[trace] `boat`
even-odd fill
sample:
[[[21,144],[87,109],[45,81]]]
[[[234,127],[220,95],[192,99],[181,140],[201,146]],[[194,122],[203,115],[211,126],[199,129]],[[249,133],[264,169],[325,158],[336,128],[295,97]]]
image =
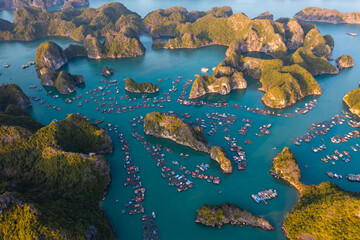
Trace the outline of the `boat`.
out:
[[[266,200],[269,200],[274,198],[278,195],[276,190],[270,189],[269,190],[265,190],[257,193],[258,194],[253,194],[251,195],[255,202],[259,203],[264,202],[266,204],[267,204]]]
[[[348,174],[346,177],[349,181],[360,182],[360,174]]]
[[[355,37],[358,35],[355,33],[349,33],[351,32],[345,34]]]
[[[205,67],[201,68],[201,72],[206,73],[210,70],[207,68],[203,68]]]
[[[11,65],[7,63],[3,64],[4,69],[5,68],[7,68]]]

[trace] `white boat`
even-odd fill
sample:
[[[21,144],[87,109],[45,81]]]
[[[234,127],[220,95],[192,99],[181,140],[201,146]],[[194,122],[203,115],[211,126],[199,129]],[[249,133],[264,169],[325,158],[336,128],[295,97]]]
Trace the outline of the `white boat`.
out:
[[[354,37],[358,35],[355,33],[346,33],[349,35]]]
[[[3,64],[4,69],[5,68],[7,68],[11,65],[7,63]]]
[[[201,72],[206,73],[210,70],[207,68],[201,68]]]

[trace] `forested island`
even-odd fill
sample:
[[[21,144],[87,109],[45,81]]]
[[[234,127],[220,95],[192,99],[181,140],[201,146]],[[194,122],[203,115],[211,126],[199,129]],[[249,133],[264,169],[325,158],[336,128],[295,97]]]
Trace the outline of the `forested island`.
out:
[[[251,19],[242,13],[233,13],[230,7],[215,7],[208,11],[188,11],[181,7],[173,7],[166,9],[159,9],[150,13],[142,19],[138,14],[129,10],[123,5],[119,3],[108,3],[97,9],[90,8],[84,9],[64,8],[59,11],[47,12],[35,7],[26,7],[16,10],[13,24],[5,21],[0,32],[0,39],[6,41],[16,40],[29,41],[45,37],[54,36],[68,37],[76,41],[83,42],[79,45],[69,45],[61,54],[64,63],[74,57],[83,56],[94,59],[111,58],[136,57],[145,54],[145,49],[139,38],[140,34],[147,33],[156,38],[152,47],[156,49],[163,48],[169,49],[194,48],[216,45],[228,46],[226,53],[226,59],[216,67],[212,76],[204,75],[197,78],[194,82],[190,92],[189,99],[195,99],[210,93],[227,94],[236,89],[247,89],[247,83],[244,76],[249,76],[259,80],[262,86],[258,89],[264,92],[262,100],[265,105],[272,108],[285,108],[291,106],[303,98],[310,95],[317,96],[322,94],[321,88],[313,76],[321,74],[338,74],[339,70],[327,60],[332,59],[332,50],[334,46],[334,39],[329,35],[322,35],[314,24],[301,22],[295,18],[280,18],[275,21],[270,17],[262,17]],[[63,94],[68,94],[74,91],[76,86],[83,83],[85,79],[64,72],[56,73],[57,68],[48,67],[38,72],[44,86],[54,86]],[[269,55],[272,59],[242,56],[249,52],[259,52]],[[342,58],[338,62],[339,69],[350,63]],[[165,37],[170,38],[166,43],[158,37]],[[106,38],[102,44],[99,40],[100,36]]]
[[[137,93],[154,93],[159,91],[159,86],[155,84],[148,82],[136,83],[133,79],[129,78],[127,78],[123,81],[125,81],[125,90],[130,92]]]
[[[157,112],[152,112],[147,114],[144,120],[144,131],[146,135],[154,136],[160,138],[166,138],[171,140],[182,145],[187,146],[195,150],[202,152],[209,153],[210,149],[201,129],[196,126],[192,127],[185,123],[179,118],[174,116],[170,116],[163,113]]]
[[[233,204],[225,203],[219,206],[213,206],[204,204],[201,208],[197,210],[196,214],[196,218],[195,222],[208,226],[216,227],[220,228],[224,225],[228,224],[236,226],[246,226],[246,225],[263,229],[269,231],[275,229],[266,219],[258,217],[253,215],[247,211],[240,208]]]
[[[309,7],[300,11],[293,16],[296,18],[304,21],[321,22],[322,22],[334,24],[360,24],[360,12],[344,13],[341,12],[335,9],[330,9],[314,7]]]
[[[0,239],[26,239],[30,237],[34,239],[73,239],[113,239],[113,233],[106,218],[98,205],[110,180],[110,169],[107,161],[102,155],[113,151],[113,145],[110,137],[105,130],[90,124],[83,116],[76,114],[71,114],[63,121],[54,121],[46,127],[37,122],[27,113],[26,108],[31,106],[29,99],[16,84],[0,86],[0,160],[1,164],[0,185]]]
[[[358,88],[351,91],[344,96],[343,100],[347,105],[348,106],[350,111],[354,114],[360,117],[360,88]]]
[[[283,151],[276,156],[273,161],[273,165],[270,171],[275,177],[283,179],[294,187],[301,194],[298,202],[286,218],[283,224],[283,229],[286,236],[290,239],[358,239],[360,236],[358,230],[360,226],[360,220],[357,215],[359,211],[360,198],[359,194],[343,190],[335,184],[331,182],[324,182],[317,185],[306,185],[301,182],[301,174],[294,155],[289,148],[284,148]]]

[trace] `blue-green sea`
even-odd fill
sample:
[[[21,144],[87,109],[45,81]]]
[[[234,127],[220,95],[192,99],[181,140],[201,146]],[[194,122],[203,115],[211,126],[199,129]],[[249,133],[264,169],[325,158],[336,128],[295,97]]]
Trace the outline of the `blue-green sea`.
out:
[[[288,145],[295,154],[302,172],[302,181],[307,184],[317,184],[324,181],[332,181],[347,190],[360,192],[360,184],[347,181],[344,176],[349,173],[360,173],[360,153],[352,151],[350,146],[360,143],[359,139],[350,139],[347,143],[332,144],[329,137],[339,134],[343,135],[356,129],[346,124],[334,126],[323,138],[324,142],[318,137],[311,142],[295,146],[290,140],[309,131],[307,127],[314,123],[327,120],[347,109],[342,100],[346,93],[359,86],[360,77],[360,38],[348,36],[347,32],[360,33],[360,25],[345,25],[317,24],[321,34],[331,34],[336,42],[333,52],[334,59],[343,54],[349,54],[354,58],[355,66],[350,69],[343,70],[337,75],[316,76],[323,90],[322,96],[317,97],[318,105],[311,111],[293,118],[286,118],[281,116],[261,115],[242,110],[237,110],[230,107],[224,108],[186,106],[175,103],[187,79],[195,79],[194,74],[200,74],[201,67],[211,68],[219,64],[225,57],[226,47],[216,46],[190,50],[151,50],[152,38],[145,34],[140,38],[146,49],[146,55],[130,59],[102,60],[90,60],[84,57],[72,60],[62,68],[73,74],[82,74],[86,80],[85,88],[77,90],[71,97],[83,95],[84,97],[69,104],[64,102],[64,97],[55,98],[46,95],[46,91],[37,91],[28,87],[35,84],[38,90],[42,88],[33,66],[23,70],[20,66],[34,59],[37,46],[44,41],[51,40],[64,47],[75,41],[64,38],[52,38],[29,42],[0,42],[0,83],[15,83],[21,86],[27,95],[37,97],[51,105],[61,107],[62,111],[47,108],[35,100],[30,111],[35,119],[44,124],[48,124],[54,119],[64,119],[68,113],[78,112],[92,118],[105,120],[101,126],[106,127],[105,123],[116,124],[128,140],[133,161],[140,169],[141,182],[146,189],[146,198],[143,203],[146,213],[156,212],[156,224],[160,232],[160,237],[165,240],[200,239],[214,240],[219,239],[285,239],[281,229],[281,225],[287,214],[296,203],[299,196],[295,190],[283,182],[274,179],[269,173],[273,157]],[[220,127],[216,136],[207,136],[208,143],[225,147],[229,156],[233,155],[224,136],[236,137],[247,154],[247,168],[243,171],[234,170],[232,174],[227,176],[221,174],[218,167],[210,160],[209,156],[175,144],[169,141],[152,138],[146,139],[153,145],[159,143],[174,150],[173,154],[166,153],[167,162],[177,173],[181,173],[177,168],[182,165],[193,171],[199,163],[210,163],[210,168],[205,174],[222,177],[220,185],[215,185],[199,179],[194,179],[194,188],[181,192],[168,185],[168,181],[162,177],[160,168],[156,166],[156,162],[133,136],[129,120],[155,110],[160,111],[174,111],[191,115],[187,122],[193,121],[197,118],[205,118],[206,113],[214,112],[235,114],[238,119],[230,128],[230,132],[223,133],[224,127]],[[322,0],[314,1],[278,0],[270,1],[258,0],[248,1],[242,0],[228,1],[182,0],[178,1],[152,0],[128,0],[121,2],[131,10],[137,12],[143,17],[152,10],[174,6],[183,6],[190,10],[207,10],[212,7],[226,5],[231,6],[234,12],[243,12],[250,17],[254,17],[267,10],[274,14],[275,19],[279,17],[291,17],[304,7],[313,6],[338,9],[345,12],[356,11],[360,8],[360,3],[348,0],[344,1]],[[129,95],[138,98],[136,102],[130,103],[126,100],[120,100],[120,96],[126,95],[123,79],[130,77],[139,82],[149,81],[160,85],[160,93],[151,97],[163,97],[178,76],[184,76],[178,85],[178,91],[170,94],[172,103],[163,103],[164,108],[158,107],[120,113],[105,114],[94,111],[98,104],[94,102],[84,103],[84,99],[91,98],[86,92],[103,85],[101,73],[105,65],[114,69],[115,73],[111,78],[119,81],[120,94],[115,94],[115,87],[110,88],[113,93],[96,99],[106,98],[104,103],[117,102],[123,105],[135,105],[142,101],[140,95]],[[119,239],[130,240],[142,239],[142,226],[141,215],[130,215],[121,211],[125,209],[124,203],[131,199],[133,189],[122,186],[126,177],[121,150],[115,134],[111,132],[115,146],[115,152],[106,156],[111,166],[111,181],[105,201],[101,205]],[[221,229],[207,227],[194,223],[196,211],[203,204],[220,204],[226,202],[234,203],[256,215],[267,218],[277,229],[270,232],[249,227],[226,226]],[[261,101],[262,92],[258,91],[259,84],[256,80],[248,78],[248,89],[241,91],[234,91],[226,96],[211,95],[202,99],[213,102],[220,101],[252,107],[266,108]],[[278,190],[278,197],[269,201],[267,205],[257,203],[251,198],[251,194],[270,188]],[[349,163],[339,160],[334,164],[322,162],[320,158],[333,153],[336,149],[350,152],[352,157]],[[244,124],[241,119],[251,119],[253,123],[246,136],[239,135],[238,131]],[[261,137],[255,136],[260,125],[272,123],[269,135]],[[294,106],[279,112],[288,113],[295,113],[295,108],[302,107],[313,98],[305,98]],[[328,147],[323,153],[313,153],[310,149],[323,143]],[[0,17],[13,21],[13,13],[8,11],[0,11]],[[329,171],[343,175],[343,179],[331,179],[324,173]],[[91,2],[90,7],[98,7],[108,1],[99,0]],[[180,157],[180,153],[190,154],[189,158],[185,160]],[[247,139],[252,140],[251,146],[242,143]],[[12,64],[8,69],[1,66],[5,63]],[[172,165],[171,161],[179,161],[180,166]],[[159,84],[158,79],[165,80]],[[76,105],[81,101],[83,106]],[[115,100],[107,99],[115,96]]]

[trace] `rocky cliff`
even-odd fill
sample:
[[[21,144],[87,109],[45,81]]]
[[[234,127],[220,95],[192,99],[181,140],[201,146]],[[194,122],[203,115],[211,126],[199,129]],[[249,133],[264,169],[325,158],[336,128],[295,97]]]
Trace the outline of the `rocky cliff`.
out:
[[[198,151],[209,153],[210,149],[201,129],[197,127],[192,127],[185,123],[179,118],[174,116],[169,116],[159,112],[152,112],[147,114],[144,120],[144,131],[146,135],[150,135],[154,136],[158,138],[166,138],[171,140],[177,143],[191,148]]]
[[[348,106],[350,111],[354,114],[360,117],[360,88],[353,90],[346,94],[343,100],[347,105]]]
[[[206,74],[197,78],[192,85],[189,97],[191,99],[197,98],[206,94],[211,93],[218,93],[222,95],[226,95],[233,90],[238,89],[244,89],[248,86],[241,72],[236,72],[229,77],[224,76],[217,78]]]
[[[337,65],[340,70],[344,68],[349,68],[354,66],[354,62],[353,58],[349,55],[343,55],[336,59],[336,61]]]
[[[324,22],[334,24],[339,24],[343,23],[352,24],[360,24],[360,12],[344,13],[334,9],[332,10],[324,8],[313,7],[309,7],[300,11],[294,15],[294,17],[304,21],[319,22]]]
[[[35,59],[36,57],[35,65],[37,72],[43,86],[55,87],[62,94],[70,94],[75,91],[77,86],[85,83],[84,77],[80,75],[72,75],[64,71],[56,72],[61,67],[68,62],[68,55],[70,58],[81,55],[75,52],[76,47],[72,45],[68,47],[65,52],[60,46],[53,42],[49,41],[41,44],[37,49]]]
[[[210,151],[210,155],[211,159],[212,159],[219,163],[220,167],[221,168],[223,172],[228,174],[232,173],[232,164],[230,160],[229,160],[227,156],[224,148],[216,146],[213,146]]]
[[[48,41],[39,45],[37,49],[35,57],[36,59],[35,64],[37,69],[39,70],[44,67],[50,68],[52,70],[57,70],[67,63],[68,60],[62,48],[54,42],[52,41]]]
[[[155,84],[147,82],[137,83],[132,79],[130,78],[126,78],[125,81],[125,90],[130,92],[137,93],[154,93],[159,91],[159,86]]]
[[[224,225],[228,224],[236,226],[246,226],[246,225],[259,228],[269,231],[275,229],[268,221],[263,218],[257,217],[233,204],[226,203],[219,206],[213,206],[204,204],[201,208],[197,210],[195,222],[208,226],[216,227],[220,228]]]

